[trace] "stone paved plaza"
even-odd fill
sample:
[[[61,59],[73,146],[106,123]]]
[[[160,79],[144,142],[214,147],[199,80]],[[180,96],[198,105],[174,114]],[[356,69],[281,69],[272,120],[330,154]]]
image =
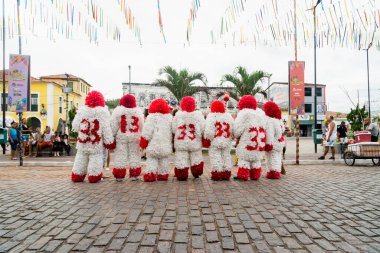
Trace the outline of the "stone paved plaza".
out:
[[[338,165],[309,165],[307,166],[289,166],[287,175],[280,180],[272,181],[263,177],[258,181],[241,182],[232,180],[228,182],[214,182],[209,179],[209,170],[198,180],[191,179],[186,182],[178,182],[172,176],[168,182],[145,183],[128,179],[123,182],[115,182],[111,176],[96,184],[82,183],[75,184],[70,181],[70,168],[61,167],[47,168],[0,168],[0,252],[31,252],[40,251],[73,252],[77,251],[100,252],[282,252],[380,252],[380,167],[365,166],[349,167]]]

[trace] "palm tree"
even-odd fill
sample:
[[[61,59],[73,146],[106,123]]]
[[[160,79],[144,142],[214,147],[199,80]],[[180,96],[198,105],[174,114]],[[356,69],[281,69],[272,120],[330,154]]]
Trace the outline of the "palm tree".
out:
[[[179,101],[186,96],[191,96],[198,92],[204,92],[208,95],[209,91],[207,85],[206,87],[207,80],[206,76],[202,73],[196,72],[192,73],[185,69],[181,69],[178,71],[170,66],[165,66],[159,70],[159,75],[165,74],[166,79],[157,79],[155,83],[159,86],[163,86],[169,89],[169,90],[175,97]],[[198,80],[202,82],[206,86],[198,87],[193,86],[194,82]]]
[[[238,66],[235,70],[234,74],[227,74],[222,77],[221,83],[230,82],[234,84],[234,91],[230,92],[230,96],[236,100],[245,95],[256,95],[257,93],[262,94],[265,98],[267,95],[266,90],[263,90],[261,86],[259,86],[259,82],[263,82],[261,81],[269,75],[262,71],[256,71],[252,73],[248,73],[246,69],[242,66]],[[224,94],[221,92],[220,96]]]

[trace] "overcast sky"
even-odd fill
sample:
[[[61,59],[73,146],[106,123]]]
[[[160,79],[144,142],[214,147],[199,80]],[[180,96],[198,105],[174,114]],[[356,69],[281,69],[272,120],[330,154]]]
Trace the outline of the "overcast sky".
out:
[[[229,1],[213,0],[202,0],[192,37],[192,42],[190,46],[186,44],[186,35],[187,21],[191,0],[161,0],[161,7],[167,44],[164,44],[157,22],[157,6],[155,1],[147,1],[129,0],[130,4],[141,28],[142,47],[131,34],[122,42],[103,41],[98,45],[90,44],[86,41],[80,39],[72,40],[58,39],[55,43],[42,37],[31,36],[26,33],[23,39],[23,54],[31,55],[32,63],[32,75],[36,77],[67,72],[81,77],[93,85],[94,89],[102,91],[106,98],[117,98],[122,95],[121,82],[128,82],[128,65],[132,65],[132,82],[151,82],[158,78],[158,71],[160,67],[167,65],[202,72],[207,76],[209,86],[219,85],[222,75],[233,71],[236,66],[241,65],[247,67],[248,71],[262,70],[272,74],[271,82],[286,82],[288,78],[287,62],[294,59],[294,50],[291,46],[287,47],[276,47],[228,45],[210,45],[210,30],[216,26]],[[342,92],[342,87],[348,90],[356,100],[358,89],[361,103],[367,100],[367,90],[366,55],[365,51],[335,48],[324,48],[317,51],[317,83],[327,84],[327,104],[329,110],[348,112],[351,104]],[[380,53],[374,46],[370,51],[371,90],[373,100],[377,100],[377,107],[380,107]],[[300,47],[298,55],[300,60],[306,61],[305,82],[314,83],[313,49]],[[121,22],[122,17],[113,1],[103,7],[114,14],[115,22]],[[17,39],[7,40],[6,55],[17,52],[18,48]],[[256,5],[266,1],[251,1],[253,12]],[[375,0],[378,5],[380,0]]]

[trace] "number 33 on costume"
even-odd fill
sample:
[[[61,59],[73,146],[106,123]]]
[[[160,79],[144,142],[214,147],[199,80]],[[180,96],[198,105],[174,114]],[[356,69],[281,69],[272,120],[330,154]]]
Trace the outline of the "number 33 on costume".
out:
[[[77,153],[75,159],[71,177],[73,182],[83,182],[87,173],[88,173],[88,181],[91,183],[95,183],[101,180],[102,176],[103,160],[102,162],[103,152],[103,146],[109,149],[114,149],[116,145],[112,133],[110,125],[110,113],[106,107],[103,95],[97,91],[91,91],[86,97],[84,106],[79,109],[72,123],[72,130],[78,132],[77,147]]]
[[[190,167],[192,175],[196,178],[203,174],[202,140],[202,136],[205,128],[205,119],[200,111],[195,111],[196,105],[194,98],[188,96],[183,98],[180,105],[181,111],[177,112],[173,120],[172,129],[174,136],[175,160],[175,175],[178,180],[187,180]]]
[[[256,99],[250,95],[244,95],[238,103],[239,111],[234,124],[234,135],[238,140],[237,148],[236,151],[239,158],[237,177],[242,180],[248,180],[249,177],[253,180],[257,180],[260,178],[262,169],[261,166],[261,160],[264,154],[266,143],[266,130],[265,132],[266,122],[265,115],[261,115],[256,111],[257,105]]]
[[[136,107],[136,101],[134,96],[130,94],[126,94],[120,99],[119,106],[115,108],[112,114],[111,123],[112,132],[115,137],[117,142],[117,146],[115,150],[115,158],[113,172],[114,177],[118,180],[125,178],[127,169],[129,169],[129,177],[138,177],[141,173],[141,157],[139,144],[144,121],[144,116],[140,108]]]
[[[204,136],[203,145],[205,148],[209,148],[210,163],[212,168],[211,179],[216,181],[221,180],[228,180],[231,176],[231,157],[230,153],[231,149],[231,142],[233,130],[233,119],[231,115],[225,111],[225,106],[222,101],[216,100],[211,105],[211,113],[209,113],[206,119],[206,124]]]

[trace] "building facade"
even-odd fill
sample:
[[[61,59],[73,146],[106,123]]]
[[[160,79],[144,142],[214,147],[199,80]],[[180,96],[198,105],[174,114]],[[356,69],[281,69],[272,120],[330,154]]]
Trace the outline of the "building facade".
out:
[[[55,131],[63,131],[62,126],[66,119],[66,94],[64,91],[65,85],[63,81],[57,82],[54,80],[47,78],[37,78],[31,77],[30,89],[31,93],[30,104],[31,102],[31,110],[23,113],[22,117],[27,119],[29,125],[35,130],[38,126],[43,130],[46,126],[50,126]],[[77,107],[83,104],[86,92],[88,92],[91,86],[88,83],[86,86],[88,90],[81,92],[71,92],[67,94],[68,106],[69,104],[68,110],[74,107]],[[7,106],[5,107],[6,114],[6,125],[9,125],[13,121],[18,121],[18,115],[14,112],[9,112]],[[6,90],[5,99],[7,103],[8,91],[8,71],[6,71]],[[79,82],[73,80],[73,86],[77,88]],[[3,111],[2,104],[3,98],[1,93],[1,108]],[[3,123],[1,118],[0,123],[1,128]],[[0,87],[2,92],[2,81]],[[0,76],[2,76],[2,71],[0,71]]]
[[[148,108],[150,104],[153,100],[158,98],[162,98],[168,101],[174,107],[178,106],[178,102],[172,94],[166,87],[158,86],[152,84],[146,83],[131,83],[131,92],[136,98],[136,104],[142,108]],[[226,91],[230,91],[234,88],[230,87],[217,86],[219,87],[209,87],[209,95],[203,92],[199,92],[193,95],[196,100],[197,105],[197,109],[201,110],[204,114],[209,112],[209,107],[212,101],[218,98],[218,95]],[[229,111],[233,113],[237,113],[237,101],[231,98],[227,106]],[[124,95],[129,93],[129,83],[123,83],[122,86]]]
[[[316,90],[314,90],[314,84],[305,83],[305,98],[304,102],[305,106],[305,115],[299,115],[300,125],[300,135],[305,137],[312,136],[312,131],[314,128],[314,95],[318,96],[317,97],[317,128],[321,130],[323,122],[326,118],[326,113],[327,109],[326,102],[326,85],[322,84],[317,84]],[[289,117],[289,87],[287,82],[275,82],[271,84],[269,89],[268,96],[269,100],[274,101],[279,104],[280,107],[283,112],[283,118],[289,118],[292,127],[296,126],[295,125],[296,116]]]

